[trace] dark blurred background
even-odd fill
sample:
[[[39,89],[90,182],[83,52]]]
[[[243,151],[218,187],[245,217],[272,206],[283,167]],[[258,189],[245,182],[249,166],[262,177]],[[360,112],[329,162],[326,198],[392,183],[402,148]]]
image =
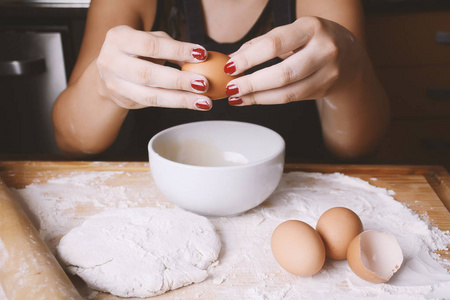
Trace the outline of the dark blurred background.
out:
[[[441,165],[450,170],[450,1],[418,0],[363,0],[366,17],[366,31],[368,51],[375,66],[378,75],[387,92],[392,104],[392,123],[388,134],[378,154],[363,163],[386,164],[414,164]],[[0,1],[0,159],[62,159],[53,139],[53,130],[51,122],[51,108],[55,99],[65,86],[74,64],[81,43],[89,0],[59,1],[32,0]]]

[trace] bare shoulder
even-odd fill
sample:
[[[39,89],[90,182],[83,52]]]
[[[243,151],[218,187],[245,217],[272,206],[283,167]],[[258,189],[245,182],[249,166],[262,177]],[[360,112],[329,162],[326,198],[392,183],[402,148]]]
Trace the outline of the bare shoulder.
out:
[[[305,16],[315,16],[327,19],[335,22],[345,27],[361,40],[364,41],[363,19],[363,9],[361,0],[342,0],[338,1],[332,0],[296,0],[296,14],[297,18]]]
[[[151,27],[156,17],[157,0],[92,0],[90,6],[87,17],[85,30],[82,44],[78,58],[70,80],[71,82],[79,78],[86,67],[98,56],[108,31],[112,28],[121,25],[126,25],[139,30],[145,30]]]

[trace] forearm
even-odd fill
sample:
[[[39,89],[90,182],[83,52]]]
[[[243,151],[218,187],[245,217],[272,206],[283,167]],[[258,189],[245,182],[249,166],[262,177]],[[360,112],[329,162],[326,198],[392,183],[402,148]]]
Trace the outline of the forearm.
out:
[[[375,152],[385,133],[389,124],[390,114],[389,103],[386,95],[381,85],[378,81],[369,60],[366,56],[361,66],[360,71],[354,79],[350,83],[331,93],[324,98],[317,100],[317,103],[320,115],[324,140],[330,152],[337,156],[345,159],[358,158]]]
[[[56,142],[63,153],[68,156],[75,157],[84,157],[102,152],[110,146],[116,138],[120,130],[122,124],[127,114],[128,110],[121,107],[101,93],[101,83],[99,73],[94,60],[86,69],[76,82],[71,83],[66,90],[58,97],[53,110],[53,120],[55,131]]]

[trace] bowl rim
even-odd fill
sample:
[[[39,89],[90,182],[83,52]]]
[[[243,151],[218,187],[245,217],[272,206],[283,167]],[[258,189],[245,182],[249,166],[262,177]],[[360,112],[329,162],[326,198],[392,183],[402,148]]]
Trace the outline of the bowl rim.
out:
[[[278,156],[285,151],[285,147],[286,147],[284,138],[278,133],[272,129],[261,125],[248,122],[237,121],[227,120],[208,120],[204,121],[195,121],[181,124],[170,127],[163,130],[154,135],[150,140],[147,147],[150,155],[151,152],[167,163],[172,164],[175,166],[200,170],[233,170],[255,166],[271,160]],[[192,124],[197,124],[199,123],[228,123],[243,124],[258,127],[271,132],[279,137],[281,143],[279,148],[271,155],[261,159],[248,163],[240,165],[226,166],[201,166],[185,164],[168,159],[162,156],[153,149],[153,145],[155,140],[160,136],[166,132],[176,130],[177,128]],[[151,166],[150,156],[149,161]],[[283,161],[284,159],[284,153],[283,155]]]

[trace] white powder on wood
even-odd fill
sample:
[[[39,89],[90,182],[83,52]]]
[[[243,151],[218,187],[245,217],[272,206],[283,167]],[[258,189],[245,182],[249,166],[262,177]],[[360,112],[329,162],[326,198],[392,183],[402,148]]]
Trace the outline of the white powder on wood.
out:
[[[293,172],[284,175],[275,193],[262,205],[238,217],[211,219],[221,240],[222,246],[218,264],[213,264],[209,269],[209,277],[202,283],[193,285],[156,297],[160,299],[186,299],[190,298],[211,299],[422,299],[446,299],[450,293],[450,275],[446,268],[450,263],[442,260],[432,251],[446,249],[450,241],[450,234],[431,226],[403,204],[394,200],[392,191],[373,186],[362,180],[338,174],[328,174]],[[317,220],[324,211],[334,206],[343,206],[353,210],[360,216],[366,230],[389,231],[396,236],[404,255],[404,264],[389,282],[384,284],[374,284],[364,281],[352,273],[346,261],[327,260],[323,269],[313,277],[298,277],[288,273],[279,267],[272,255],[270,248],[271,234],[278,224],[289,219],[301,220],[315,227]],[[77,172],[41,183],[32,184],[23,189],[13,190],[33,216],[33,220],[38,224],[41,235],[53,251],[62,235],[80,224],[85,217],[99,212],[109,207],[119,207],[154,206],[162,208],[173,207],[161,197],[148,174],[146,178],[134,179],[127,172]],[[86,298],[96,295],[85,293]],[[123,185],[111,184],[115,180]]]

